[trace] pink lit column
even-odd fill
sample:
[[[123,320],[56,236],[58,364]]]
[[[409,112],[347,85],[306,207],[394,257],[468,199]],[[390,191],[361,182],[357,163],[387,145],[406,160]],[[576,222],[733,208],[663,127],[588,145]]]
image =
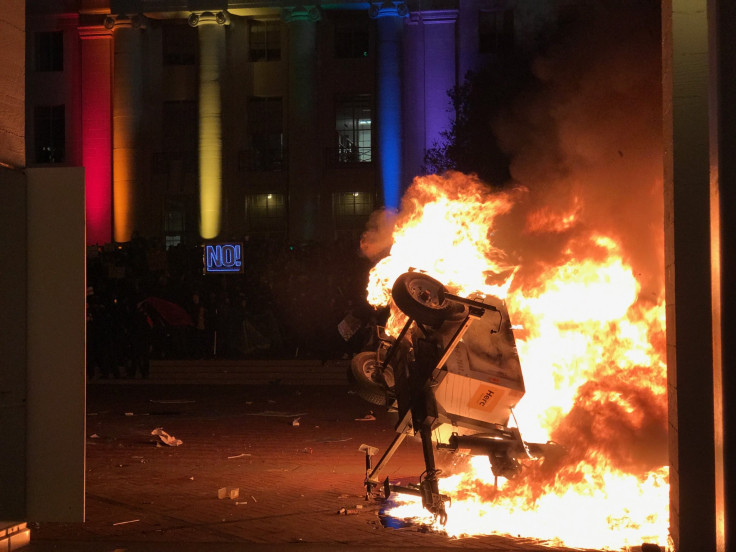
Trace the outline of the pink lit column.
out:
[[[112,185],[111,130],[112,32],[101,25],[80,27],[82,122],[82,160],[85,171],[86,231],[86,244],[102,244],[112,241]]]

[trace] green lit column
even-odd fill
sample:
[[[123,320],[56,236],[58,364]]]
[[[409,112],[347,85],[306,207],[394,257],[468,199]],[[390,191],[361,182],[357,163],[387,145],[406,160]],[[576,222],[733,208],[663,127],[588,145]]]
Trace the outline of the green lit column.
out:
[[[321,222],[320,211],[320,195],[321,161],[317,131],[315,75],[316,71],[316,23],[320,18],[320,11],[315,7],[284,8],[283,19],[288,25],[288,143],[289,195],[288,199],[289,217],[289,239],[296,243],[308,242],[319,238]]]
[[[215,238],[220,233],[222,202],[222,120],[220,71],[224,63],[225,47],[225,36],[224,27],[230,21],[227,12],[222,11],[215,14],[208,12],[190,15],[188,22],[192,26],[198,28],[199,44],[199,188],[200,210],[200,236],[205,239]]]

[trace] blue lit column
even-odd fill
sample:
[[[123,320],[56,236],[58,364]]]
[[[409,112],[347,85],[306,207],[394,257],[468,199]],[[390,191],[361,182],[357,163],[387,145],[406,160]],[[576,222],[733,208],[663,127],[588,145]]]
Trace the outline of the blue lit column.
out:
[[[377,122],[378,158],[383,194],[384,206],[397,209],[400,201],[402,190],[401,176],[402,172],[402,78],[401,73],[402,53],[403,20],[408,14],[408,8],[404,2],[387,1],[371,4],[369,15],[377,20],[378,37],[377,44]]]
[[[288,156],[289,184],[288,203],[289,239],[296,243],[308,242],[319,238],[324,217],[320,217],[320,195],[321,165],[317,127],[315,78],[316,70],[316,22],[322,17],[318,8],[301,6],[293,8],[284,8],[283,19],[288,25]]]

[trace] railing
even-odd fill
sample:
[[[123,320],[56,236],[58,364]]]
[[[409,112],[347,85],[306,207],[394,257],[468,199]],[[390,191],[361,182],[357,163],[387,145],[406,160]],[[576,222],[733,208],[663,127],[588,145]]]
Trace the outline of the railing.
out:
[[[331,167],[350,166],[363,166],[372,162],[372,147],[361,147],[351,146],[349,147],[334,147],[325,149],[325,155],[326,165]]]

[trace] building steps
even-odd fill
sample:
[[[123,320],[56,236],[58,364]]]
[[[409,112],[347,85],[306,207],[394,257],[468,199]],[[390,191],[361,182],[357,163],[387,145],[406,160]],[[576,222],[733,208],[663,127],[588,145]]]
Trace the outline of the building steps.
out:
[[[21,549],[30,543],[30,529],[28,529],[26,522],[0,522],[0,552],[10,552]]]

